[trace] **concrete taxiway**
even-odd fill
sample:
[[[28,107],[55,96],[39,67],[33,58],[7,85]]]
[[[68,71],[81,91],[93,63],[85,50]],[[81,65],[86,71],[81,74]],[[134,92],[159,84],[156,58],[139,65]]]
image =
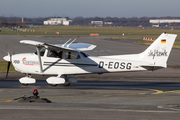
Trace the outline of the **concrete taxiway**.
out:
[[[180,63],[178,55],[179,55],[180,50],[173,49],[168,62],[169,68],[156,71],[133,72],[121,73],[114,73],[98,75],[85,75],[77,76],[79,80],[78,82],[67,87],[60,85],[53,87],[47,84],[45,80],[47,76],[32,76],[37,79],[37,83],[28,86],[24,86],[19,83],[18,79],[25,75],[18,73],[10,73],[7,79],[5,77],[5,73],[0,74],[0,119],[10,120],[13,119],[15,120],[26,119],[32,120],[37,119],[49,120],[49,119],[82,120],[123,120],[127,119],[140,120],[151,120],[155,119],[162,120],[167,120],[172,119],[179,120],[180,114]],[[105,40],[101,38],[79,38],[76,42],[85,42],[99,45],[98,46],[97,50],[110,50],[110,52],[90,52],[90,54],[95,55],[120,54],[138,53],[143,51],[147,46],[134,44],[134,41],[120,40],[115,41]],[[35,37],[31,38],[24,36],[0,36],[1,45],[0,46],[1,50],[0,54],[1,58],[5,55],[6,45],[7,44],[10,52],[20,53],[23,52],[32,52],[36,49],[33,46],[21,45],[18,40],[26,39],[30,39],[49,42],[47,43],[63,43],[69,38],[47,38]],[[19,103],[17,98],[24,96],[32,96],[33,90],[38,89],[40,97],[49,99],[53,103]]]

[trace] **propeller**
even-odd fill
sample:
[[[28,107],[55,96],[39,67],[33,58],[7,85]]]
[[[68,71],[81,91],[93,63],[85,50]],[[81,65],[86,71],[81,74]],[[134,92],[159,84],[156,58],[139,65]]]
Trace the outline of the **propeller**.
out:
[[[12,58],[11,56],[13,56],[9,54],[9,53],[8,51],[8,55],[4,57],[4,60],[8,61],[7,70],[6,75],[6,79],[8,77],[9,69],[11,64]]]
[[[6,75],[6,79],[8,76],[9,70],[11,63],[12,62],[8,62],[7,70]]]
[[[11,56],[9,52],[7,49],[7,44],[6,47],[7,52],[8,51],[7,53],[8,55],[3,57],[4,60],[7,61],[8,61],[7,70],[6,75],[6,79],[8,76],[8,75],[11,63],[12,59],[12,54]],[[13,55],[15,53],[14,51]]]
[[[12,61],[12,55],[10,55],[9,51],[8,51],[8,46],[6,45],[6,51],[5,50],[1,48],[1,49],[5,54],[9,54],[3,57],[4,60],[8,62],[8,65],[7,65],[6,79],[8,77],[9,69]],[[15,50],[13,54],[15,54]],[[7,52],[6,52],[7,51]]]

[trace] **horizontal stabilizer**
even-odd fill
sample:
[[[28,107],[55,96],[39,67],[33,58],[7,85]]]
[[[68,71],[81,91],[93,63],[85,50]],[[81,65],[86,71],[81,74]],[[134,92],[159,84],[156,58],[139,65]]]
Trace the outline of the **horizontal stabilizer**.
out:
[[[159,66],[149,65],[142,65],[141,67],[145,68],[145,69],[153,71],[156,70],[164,68],[163,66]]]

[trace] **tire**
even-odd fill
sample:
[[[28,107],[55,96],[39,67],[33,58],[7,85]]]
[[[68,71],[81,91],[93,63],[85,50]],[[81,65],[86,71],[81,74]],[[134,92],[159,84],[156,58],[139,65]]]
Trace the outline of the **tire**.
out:
[[[23,84],[21,85],[27,86],[30,84]]]
[[[71,85],[70,84],[69,82],[66,82],[62,85],[67,86]]]
[[[59,84],[49,84],[53,87],[55,87]]]

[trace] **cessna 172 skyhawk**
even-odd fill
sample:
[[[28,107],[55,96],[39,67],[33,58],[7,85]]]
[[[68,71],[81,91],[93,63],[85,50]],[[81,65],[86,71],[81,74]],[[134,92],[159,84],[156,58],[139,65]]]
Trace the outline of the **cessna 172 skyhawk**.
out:
[[[150,70],[154,70],[167,67],[167,61],[171,51],[173,45],[177,35],[171,34],[162,33],[144,52],[137,54],[122,55],[100,56],[91,56],[82,51],[93,50],[97,45],[93,45],[84,43],[75,43],[68,41],[66,43],[57,45],[35,41],[29,40],[21,40],[20,43],[32,45],[36,47],[37,51],[34,53],[26,53],[10,55],[4,56],[4,60],[8,61],[8,66],[7,75],[11,61],[16,71],[27,74],[26,76],[18,80],[25,85],[34,83],[37,81],[33,78],[31,78],[31,74],[48,75],[54,76],[46,79],[47,83],[54,86],[60,84],[68,85],[71,83],[77,82],[77,77],[70,77],[67,75],[73,75],[93,73],[102,74],[100,73],[121,72],[137,71]]]

